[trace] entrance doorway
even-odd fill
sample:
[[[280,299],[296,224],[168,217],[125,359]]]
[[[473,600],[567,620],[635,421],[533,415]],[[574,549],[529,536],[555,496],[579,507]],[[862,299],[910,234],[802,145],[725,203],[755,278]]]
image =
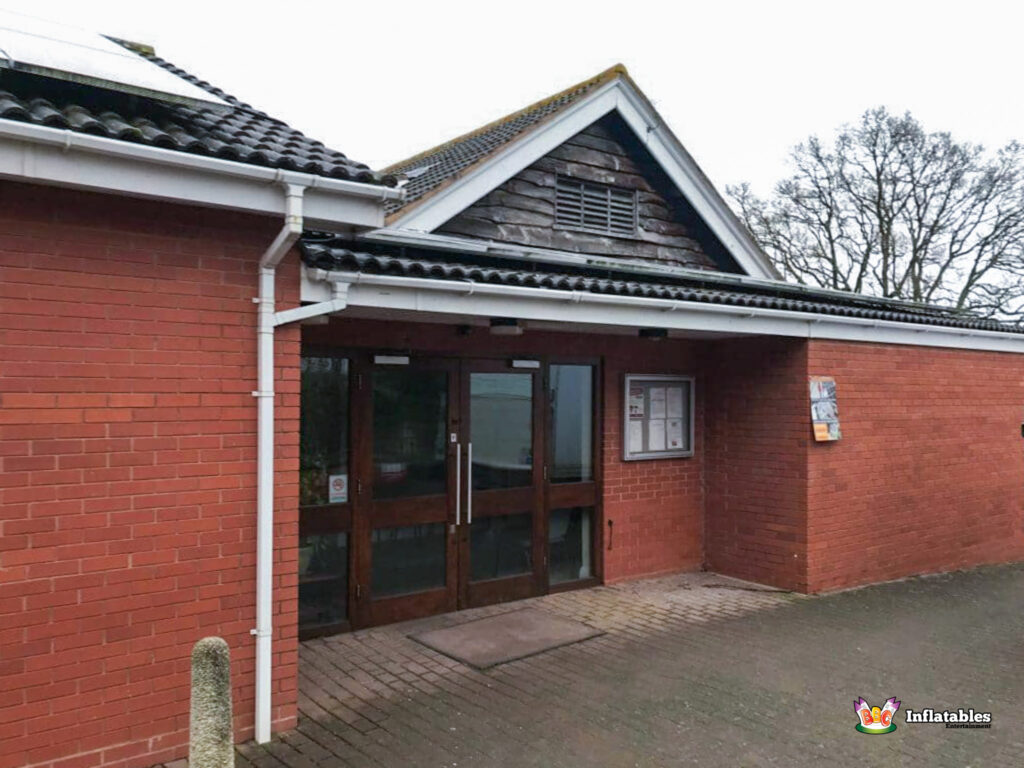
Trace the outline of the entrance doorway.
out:
[[[301,472],[303,476],[300,521],[300,626],[303,636],[396,621],[541,594],[550,590],[594,584],[598,576],[598,509],[596,363],[589,361],[510,360],[323,353],[304,354],[303,373]],[[335,371],[335,383],[325,386],[323,371]]]

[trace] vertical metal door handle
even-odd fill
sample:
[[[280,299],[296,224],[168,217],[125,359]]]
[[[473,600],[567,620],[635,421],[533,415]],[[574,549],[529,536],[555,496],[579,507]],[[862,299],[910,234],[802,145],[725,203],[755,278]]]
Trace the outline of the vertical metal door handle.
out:
[[[456,495],[456,525],[459,525],[461,521],[461,443],[456,443],[456,485],[455,489]]]
[[[468,442],[467,472],[467,524],[472,524],[472,475],[473,471],[472,454],[472,442]]]

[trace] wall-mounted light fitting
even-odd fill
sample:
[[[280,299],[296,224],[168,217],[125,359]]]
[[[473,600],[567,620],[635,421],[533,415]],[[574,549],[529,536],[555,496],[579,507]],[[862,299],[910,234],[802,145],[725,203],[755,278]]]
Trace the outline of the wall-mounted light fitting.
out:
[[[639,328],[638,335],[640,338],[654,340],[662,340],[668,338],[668,331],[664,328]]]
[[[490,318],[490,331],[491,335],[516,336],[522,335],[523,329],[518,320],[514,318]]]

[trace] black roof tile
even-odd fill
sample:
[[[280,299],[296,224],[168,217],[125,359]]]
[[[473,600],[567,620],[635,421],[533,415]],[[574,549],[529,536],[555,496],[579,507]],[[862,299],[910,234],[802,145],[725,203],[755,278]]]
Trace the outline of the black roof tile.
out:
[[[1024,329],[991,319],[949,309],[854,294],[839,294],[787,283],[744,285],[712,271],[697,275],[654,279],[637,279],[625,273],[582,266],[578,269],[563,265],[525,264],[473,254],[464,261],[454,254],[419,254],[410,256],[399,253],[354,251],[345,240],[307,237],[300,242],[303,259],[307,265],[323,269],[459,281],[469,281],[552,290],[564,290],[778,310],[999,332],[1024,333]]]
[[[119,40],[114,40],[128,49],[224,101],[227,105],[187,105],[126,94],[96,87],[55,80],[15,70],[3,70],[0,74],[0,118],[75,131],[113,139],[274,168],[299,171],[339,179],[393,186],[397,180],[393,174],[376,172],[273,118],[157,56],[147,49]]]
[[[387,202],[387,209],[391,214],[408,207],[436,191],[510,142],[559,112],[599,86],[625,73],[623,65],[617,65],[594,77],[462,136],[385,168],[382,172],[407,177],[404,199]]]

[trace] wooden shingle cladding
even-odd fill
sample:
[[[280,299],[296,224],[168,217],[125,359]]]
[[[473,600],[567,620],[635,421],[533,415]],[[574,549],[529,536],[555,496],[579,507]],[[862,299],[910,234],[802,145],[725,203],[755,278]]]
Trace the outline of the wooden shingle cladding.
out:
[[[594,123],[504,183],[440,227],[436,232],[596,255],[644,259],[686,267],[733,272],[739,271],[734,261],[685,199],[677,193],[666,175],[617,115],[610,115]],[[637,222],[635,234],[603,234],[564,226],[556,222],[556,182],[560,179],[607,185],[636,194]]]

